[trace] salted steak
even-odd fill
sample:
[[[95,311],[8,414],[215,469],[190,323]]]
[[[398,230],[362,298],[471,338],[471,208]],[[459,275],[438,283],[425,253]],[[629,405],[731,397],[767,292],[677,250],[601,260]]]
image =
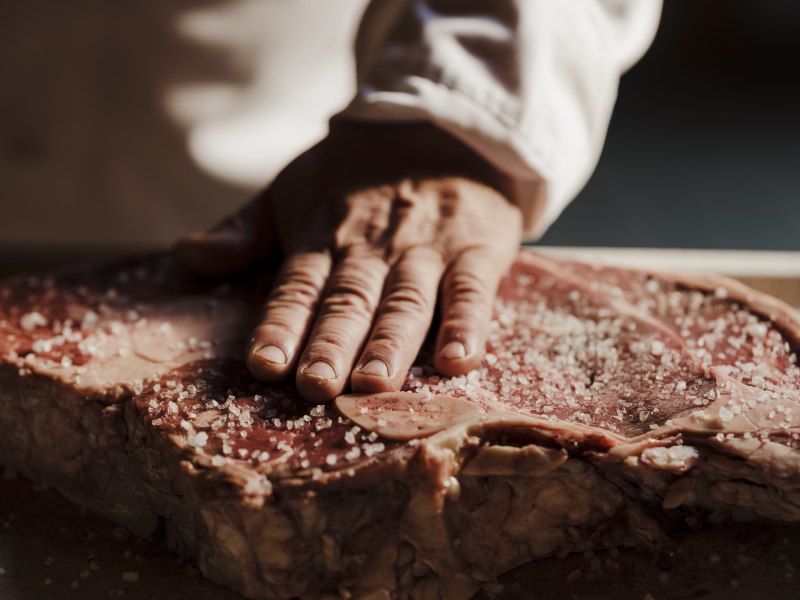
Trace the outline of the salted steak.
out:
[[[0,460],[30,477],[48,481],[67,496],[145,536],[159,538],[196,561],[206,576],[251,598],[323,597],[467,598],[504,571],[531,559],[623,545],[658,546],[670,530],[703,520],[758,519],[791,523],[800,520],[800,373],[797,362],[800,318],[778,301],[721,278],[669,276],[555,260],[523,251],[500,289],[487,355],[480,368],[461,378],[439,378],[425,349],[399,393],[343,396],[327,407],[305,405],[291,385],[272,387],[256,383],[243,368],[242,349],[269,281],[249,277],[222,285],[192,281],[166,255],[36,278],[17,278],[0,286]]]

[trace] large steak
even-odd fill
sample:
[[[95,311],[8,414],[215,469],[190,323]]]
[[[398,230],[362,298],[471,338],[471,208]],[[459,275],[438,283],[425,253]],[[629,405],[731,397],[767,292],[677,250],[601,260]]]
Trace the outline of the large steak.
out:
[[[270,387],[256,383],[244,370],[240,355],[267,282],[249,278],[223,285],[192,281],[163,256],[33,278],[17,278],[0,285],[0,461],[35,479],[46,480],[67,496],[145,536],[156,537],[195,559],[205,575],[251,598],[344,597],[466,598],[504,571],[531,559],[583,550],[637,544],[656,548],[670,530],[732,519],[800,521],[800,369],[797,363],[800,318],[778,301],[721,278],[665,276],[550,259],[523,251],[501,289],[487,355],[479,370],[450,380],[436,375],[424,350],[400,393],[342,396],[329,406],[307,406],[290,386]]]

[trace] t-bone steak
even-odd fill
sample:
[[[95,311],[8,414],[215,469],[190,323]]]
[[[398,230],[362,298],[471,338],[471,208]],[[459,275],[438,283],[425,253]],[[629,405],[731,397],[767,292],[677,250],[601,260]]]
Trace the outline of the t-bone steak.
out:
[[[34,479],[47,481],[73,500],[193,558],[207,577],[252,598],[467,598],[503,572],[532,559],[628,544],[657,548],[670,531],[696,523],[751,519],[792,523],[800,520],[800,370],[797,363],[800,318],[785,304],[729,280],[704,276],[671,276],[550,259],[524,250],[501,287],[486,356],[480,368],[460,378],[438,377],[424,349],[399,393],[342,396],[329,406],[304,404],[290,383],[277,388],[256,383],[243,368],[242,351],[269,282],[252,275],[224,284],[192,280],[167,256],[157,255],[99,268],[75,269],[45,277],[19,277],[0,286],[0,460]]]

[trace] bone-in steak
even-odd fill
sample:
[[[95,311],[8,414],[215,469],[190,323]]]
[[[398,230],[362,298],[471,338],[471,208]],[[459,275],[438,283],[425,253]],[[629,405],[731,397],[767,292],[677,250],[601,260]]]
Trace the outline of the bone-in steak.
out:
[[[668,276],[554,260],[523,251],[501,288],[487,354],[480,368],[463,378],[438,377],[425,350],[399,393],[342,396],[331,406],[306,406],[291,385],[272,387],[256,383],[244,370],[240,354],[266,284],[249,278],[221,286],[191,280],[163,256],[33,278],[17,278],[0,286],[0,461],[57,487],[62,493],[142,535],[158,538],[195,559],[205,575],[251,598],[317,597],[326,594],[354,597],[466,598],[504,571],[532,559],[589,549],[638,544],[656,546],[670,530],[705,518],[713,523],[731,519],[800,520],[800,379],[797,361],[800,318],[778,301],[721,278]]]

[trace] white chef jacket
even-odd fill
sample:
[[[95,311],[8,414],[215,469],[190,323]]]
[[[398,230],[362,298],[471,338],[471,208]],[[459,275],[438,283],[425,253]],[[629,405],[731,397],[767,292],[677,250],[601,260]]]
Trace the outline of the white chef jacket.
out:
[[[339,115],[353,119],[380,121],[428,120],[463,141],[515,181],[513,201],[521,207],[528,236],[541,235],[586,182],[597,163],[612,110],[621,73],[639,59],[654,38],[660,13],[660,0],[374,0],[369,3],[358,28],[355,58],[357,73],[355,97]],[[316,84],[318,91],[286,114],[281,136],[292,150],[275,161],[281,163],[309,143],[307,138],[318,138],[337,104],[352,94],[352,84],[341,65],[351,58],[307,51],[306,58],[318,62],[316,70],[324,79]],[[299,43],[310,42],[319,34],[313,28],[355,31],[353,20],[362,16],[352,6],[328,6],[324,15],[314,15],[322,2],[294,4],[298,13],[305,13],[306,18],[294,33]],[[229,175],[218,156],[225,148],[214,149],[214,138],[196,142],[196,158],[225,177]],[[277,49],[273,59],[288,61],[288,87],[306,76],[292,69],[292,56]],[[255,170],[251,175],[256,180],[264,171]]]
[[[660,0],[228,0],[173,11],[160,0],[143,0],[128,7],[127,22],[111,4],[88,19],[74,7],[64,11],[55,30],[33,10],[30,25],[18,24],[20,47],[32,38],[57,45],[58,69],[25,79],[19,102],[12,96],[0,120],[23,132],[27,123],[40,130],[46,150],[38,161],[4,168],[4,196],[9,198],[0,227],[0,241],[115,242],[166,242],[186,231],[213,222],[255,190],[265,185],[293,158],[324,136],[331,116],[361,120],[430,121],[461,140],[511,177],[529,238],[539,236],[583,186],[597,163],[622,72],[639,58],[653,39],[660,12]],[[160,130],[141,109],[150,99],[136,97],[141,90],[160,94],[162,112],[171,120],[196,168],[195,181],[181,159],[168,156],[175,146],[159,139]],[[197,78],[198,67],[213,63],[238,74],[235,78]],[[163,38],[128,34],[133,23]],[[176,40],[180,60],[172,60],[166,29]],[[58,36],[74,32],[81,44],[63,43]],[[184,65],[195,77],[174,71]],[[21,15],[27,5],[19,0]]]

